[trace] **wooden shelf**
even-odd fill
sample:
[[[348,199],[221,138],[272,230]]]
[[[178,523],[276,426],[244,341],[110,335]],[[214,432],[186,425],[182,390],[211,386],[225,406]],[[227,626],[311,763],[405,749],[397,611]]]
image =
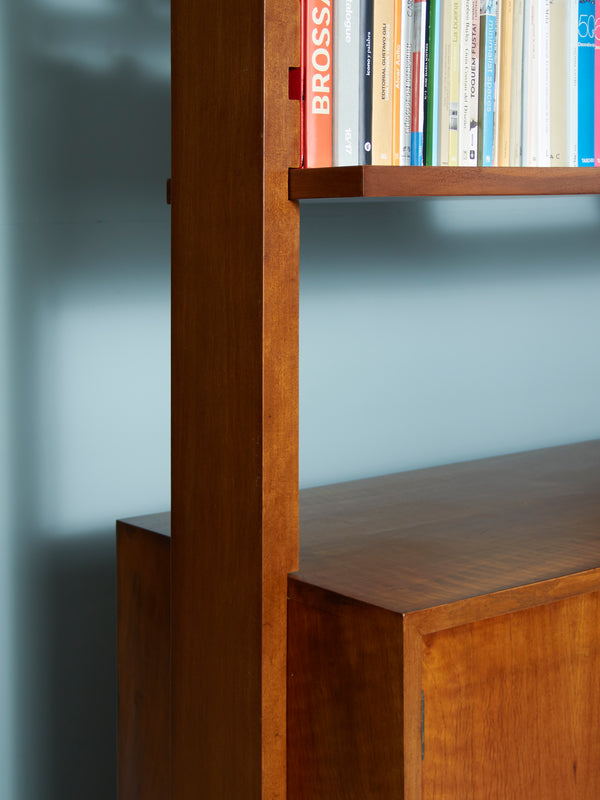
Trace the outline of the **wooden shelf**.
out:
[[[313,169],[289,169],[289,196],[290,200],[337,198],[456,196],[515,196],[600,194],[600,169],[592,168],[477,168],[356,166]]]

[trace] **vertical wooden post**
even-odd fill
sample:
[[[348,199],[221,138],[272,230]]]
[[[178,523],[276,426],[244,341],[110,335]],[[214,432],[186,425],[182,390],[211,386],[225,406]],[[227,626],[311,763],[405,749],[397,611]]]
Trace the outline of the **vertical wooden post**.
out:
[[[288,69],[299,62],[299,0],[172,0],[173,117],[172,214],[172,742],[173,800],[285,799],[285,725],[286,575],[296,567],[297,533],[298,208],[287,200],[287,169],[298,161],[298,108],[288,98]]]

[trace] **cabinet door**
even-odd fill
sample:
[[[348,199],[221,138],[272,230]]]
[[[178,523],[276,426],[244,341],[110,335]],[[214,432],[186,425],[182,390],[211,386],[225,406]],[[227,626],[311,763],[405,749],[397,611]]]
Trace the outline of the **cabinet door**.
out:
[[[600,797],[600,593],[591,593],[426,635],[423,640],[423,695],[424,705],[423,800],[589,800]]]

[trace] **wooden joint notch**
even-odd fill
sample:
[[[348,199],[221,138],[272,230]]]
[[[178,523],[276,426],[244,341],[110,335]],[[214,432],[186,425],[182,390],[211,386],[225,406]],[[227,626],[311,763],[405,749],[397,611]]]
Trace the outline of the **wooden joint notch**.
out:
[[[290,100],[296,100],[300,102],[302,101],[302,92],[301,67],[289,67],[289,90],[288,95]]]

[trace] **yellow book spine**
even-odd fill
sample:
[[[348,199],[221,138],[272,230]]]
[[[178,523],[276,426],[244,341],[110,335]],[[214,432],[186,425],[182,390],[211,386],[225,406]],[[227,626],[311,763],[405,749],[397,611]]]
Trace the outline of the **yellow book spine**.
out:
[[[392,141],[393,83],[394,24],[394,6],[395,0],[377,0],[374,7],[373,66],[373,107],[372,156],[372,165],[393,165]]]
[[[511,101],[512,46],[513,40],[513,19],[514,5],[513,0],[503,0],[500,21],[501,28],[498,97],[498,166],[510,166],[510,135]]]
[[[450,70],[449,93],[449,122],[448,145],[448,166],[458,166],[458,129],[460,82],[460,32],[461,18],[460,9],[461,5],[460,0],[451,0],[451,25],[450,48]]]

